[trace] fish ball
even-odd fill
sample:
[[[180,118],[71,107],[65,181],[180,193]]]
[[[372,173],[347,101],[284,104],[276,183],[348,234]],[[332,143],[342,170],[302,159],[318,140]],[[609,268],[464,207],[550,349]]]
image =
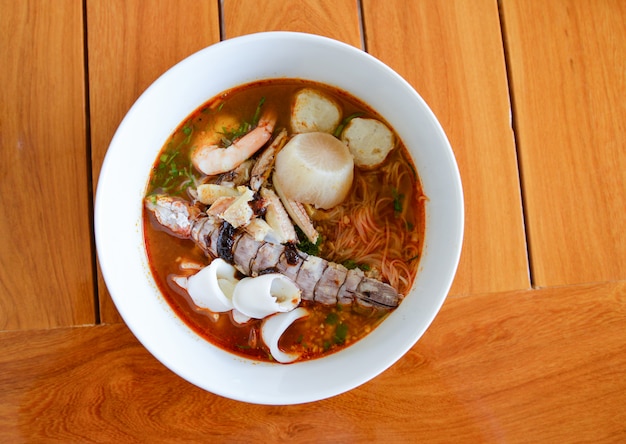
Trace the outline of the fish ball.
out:
[[[354,161],[357,166],[364,168],[372,168],[381,164],[395,145],[394,135],[386,125],[376,119],[366,118],[353,118],[346,126],[342,133],[341,138],[347,145],[350,151],[354,157]]]
[[[319,131],[321,132],[332,133],[340,122],[342,114],[341,109],[337,102],[323,93],[317,90],[309,88],[305,88],[297,92],[294,99],[291,116],[291,125],[293,132],[298,133],[315,132]]]

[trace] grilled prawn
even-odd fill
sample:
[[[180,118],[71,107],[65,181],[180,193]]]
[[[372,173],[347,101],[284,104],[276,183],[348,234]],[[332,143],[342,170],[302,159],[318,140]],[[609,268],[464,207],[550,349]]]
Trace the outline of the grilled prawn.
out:
[[[211,258],[219,257],[234,265],[240,272],[247,276],[256,276],[270,272],[278,272],[288,277],[298,285],[302,292],[302,299],[314,301],[324,304],[349,304],[353,302],[387,308],[393,308],[398,305],[403,296],[388,284],[365,276],[360,269],[349,269],[339,264],[299,251],[291,242],[286,245],[257,240],[243,229],[237,229],[227,222],[208,215],[186,201],[169,196],[159,195],[146,198],[145,206],[155,217],[158,223],[170,230],[175,236],[191,239]]]

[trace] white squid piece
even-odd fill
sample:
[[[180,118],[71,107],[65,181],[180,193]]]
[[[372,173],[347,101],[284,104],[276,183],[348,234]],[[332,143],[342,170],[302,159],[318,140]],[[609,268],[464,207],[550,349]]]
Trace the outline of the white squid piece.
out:
[[[210,265],[204,268],[197,273],[187,278],[186,289],[193,301],[198,307],[205,308],[216,313],[226,312],[232,310],[234,306],[232,300],[234,291],[239,281],[236,277],[236,269],[221,258],[217,258],[212,261]]]
[[[248,277],[241,280],[237,285],[234,290],[232,301],[234,308],[241,313],[251,318],[260,319],[275,313],[291,311],[297,307],[301,300],[301,290],[290,279],[283,275],[276,273],[271,273],[252,278]]]
[[[290,325],[297,320],[308,315],[308,311],[303,306],[286,313],[279,313],[264,320],[261,329],[261,335],[263,340],[269,349],[272,356],[277,362],[285,364],[290,363],[299,358],[300,353],[286,353],[279,348],[278,343],[280,338]]]

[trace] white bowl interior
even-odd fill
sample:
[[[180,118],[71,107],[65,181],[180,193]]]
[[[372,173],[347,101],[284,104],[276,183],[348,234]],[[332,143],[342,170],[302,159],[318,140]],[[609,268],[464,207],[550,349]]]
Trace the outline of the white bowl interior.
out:
[[[444,301],[453,279],[459,259],[463,232],[463,196],[457,165],[445,134],[428,106],[406,81],[381,62],[354,47],[323,37],[297,33],[274,32],[249,35],[225,41],[195,53],[166,72],[143,93],[121,123],[110,145],[99,177],[95,213],[95,232],[100,265],[108,288],[123,319],[142,344],[167,367],[190,382],[211,392],[237,400],[265,404],[295,404],[323,399],[349,390],[371,379],[393,364],[414,345],[431,323]],[[176,317],[159,291],[150,273],[143,243],[142,224],[142,201],[150,169],[160,149],[176,127],[194,110],[220,92],[245,83],[266,78],[297,78],[313,80],[335,86],[356,96],[377,110],[395,129],[411,152],[427,196],[425,242],[418,276],[411,292],[389,318],[364,339],[340,352],[317,360],[287,365],[260,363],[232,355],[201,339]]]

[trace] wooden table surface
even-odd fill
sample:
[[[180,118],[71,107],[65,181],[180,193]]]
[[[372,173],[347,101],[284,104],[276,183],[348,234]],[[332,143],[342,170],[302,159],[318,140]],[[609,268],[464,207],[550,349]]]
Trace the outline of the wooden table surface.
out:
[[[199,442],[322,442],[626,442],[626,3],[622,0],[194,0],[0,0],[0,442]],[[456,279],[440,313],[422,339],[402,359],[377,378],[345,394],[314,403],[292,406],[249,405],[204,392],[170,372],[141,346],[118,315],[98,270],[93,234],[93,205],[99,170],[114,131],[133,101],[166,69],[197,50],[235,36],[269,30],[301,31],[328,36],[365,50],[395,69],[417,89],[440,119],[457,157],[465,192],[466,228],[462,255]]]

